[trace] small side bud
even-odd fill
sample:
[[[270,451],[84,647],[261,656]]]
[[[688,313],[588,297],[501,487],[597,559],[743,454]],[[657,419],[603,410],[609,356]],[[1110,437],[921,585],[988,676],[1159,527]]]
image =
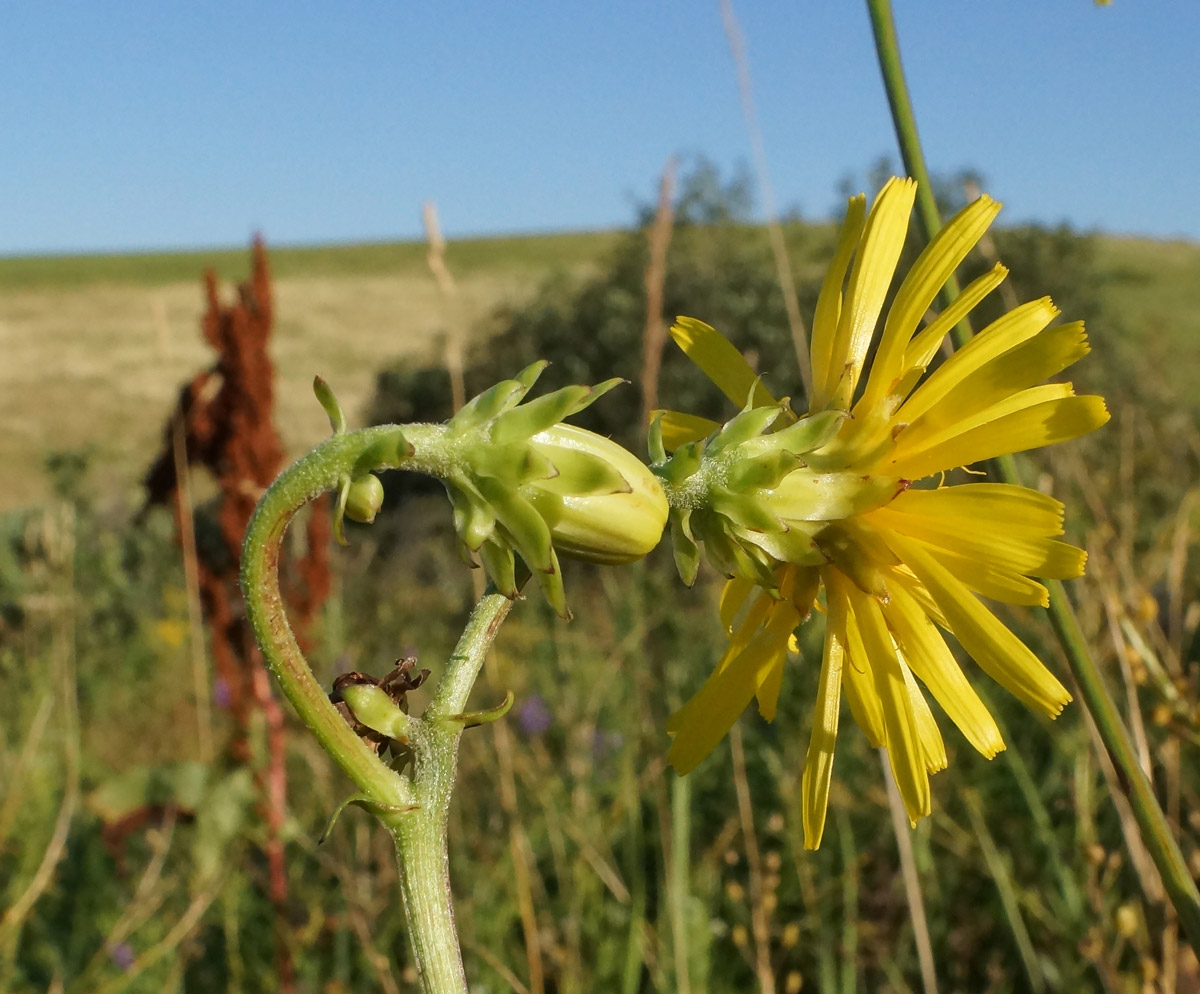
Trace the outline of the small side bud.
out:
[[[344,510],[345,516],[358,523],[372,523],[382,505],[384,498],[384,488],[378,477],[369,473],[352,480],[348,491]]]

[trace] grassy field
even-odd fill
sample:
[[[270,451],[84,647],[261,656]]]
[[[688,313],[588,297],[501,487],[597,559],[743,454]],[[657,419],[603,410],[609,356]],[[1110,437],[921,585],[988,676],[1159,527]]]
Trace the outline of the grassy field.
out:
[[[736,739],[682,780],[666,769],[665,715],[697,689],[725,642],[714,613],[719,582],[708,568],[691,591],[679,585],[667,550],[619,570],[564,564],[574,622],[562,624],[535,593],[517,607],[502,631],[475,700],[488,707],[511,688],[519,703],[504,722],[465,736],[450,849],[459,920],[473,993],[668,994],[915,992],[923,988],[917,943],[928,937],[942,991],[1181,994],[1200,989],[1200,966],[1174,926],[1111,772],[1076,703],[1054,723],[1028,712],[968,667],[1011,748],[988,763],[941,718],[951,767],[933,779],[934,813],[911,833],[913,866],[905,881],[877,755],[844,715],[825,842],[816,854],[801,849],[800,784],[818,670],[820,622],[807,627],[772,725],[749,709]],[[267,897],[266,832],[251,774],[266,750],[256,737],[247,763],[226,749],[234,722],[218,701],[209,716],[198,704],[211,660],[191,633],[181,556],[166,511],[131,524],[139,483],[180,385],[212,359],[199,334],[203,268],[213,266],[228,285],[247,274],[247,251],[0,261],[0,408],[6,427],[0,453],[0,992],[278,992],[276,929],[295,966],[301,994],[416,991],[388,836],[357,809],[348,810],[326,844],[315,844],[348,783],[294,724],[288,736],[287,907],[279,912]],[[1070,584],[1084,630],[1163,796],[1193,867],[1200,867],[1200,764],[1200,575],[1193,538],[1199,528],[1200,245],[1099,237],[1086,276],[1098,289],[1095,354],[1071,373],[1080,387],[1103,386],[1115,419],[1102,433],[1023,463],[1029,478],[1068,502],[1070,537],[1090,552],[1088,577]],[[485,335],[495,308],[528,300],[551,275],[605,272],[621,232],[451,242],[446,258],[459,287],[451,300],[440,295],[418,244],[274,250],[278,423],[293,454],[327,435],[328,422],[309,389],[314,372],[326,376],[357,423],[381,368],[398,355],[436,356],[447,328]],[[444,498],[416,498],[333,552],[334,589],[315,632],[314,667],[323,686],[347,669],[382,674],[398,656],[413,654],[436,671],[474,598],[470,577],[452,551]],[[42,464],[50,451],[93,450],[85,488],[54,500]],[[796,227],[788,235],[803,293],[821,274],[832,232]],[[639,265],[590,298],[640,333]],[[1004,617],[1060,675],[1064,670],[1043,612],[1019,609]],[[184,798],[113,844],[112,810]],[[775,278],[768,258],[755,283],[735,282],[733,311]],[[928,928],[914,924],[907,885],[921,892]],[[205,730],[218,747],[204,763]]]
[[[0,511],[35,503],[47,490],[41,467],[47,452],[92,448],[103,486],[116,493],[134,487],[158,439],[179,387],[211,360],[198,328],[203,306],[201,273],[213,267],[232,294],[231,283],[246,275],[247,253],[239,249],[176,254],[0,259],[0,416],[7,428],[0,440],[0,459],[5,468]],[[409,243],[271,250],[278,316],[273,351],[279,374],[279,421],[289,453],[298,454],[324,436],[328,426],[308,387],[314,373],[326,377],[353,418],[372,394],[376,370],[399,355],[435,356],[449,327],[468,334],[495,308],[523,301],[553,272],[581,273],[595,267],[618,238],[614,232],[464,240],[450,244],[446,258],[458,284],[452,300],[441,295],[428,269],[423,244]],[[1105,308],[1163,358],[1164,380],[1185,398],[1200,375],[1200,245],[1105,237],[1098,242]]]
[[[116,491],[134,486],[155,448],[180,386],[212,360],[198,327],[204,308],[202,274],[209,267],[221,275],[227,297],[249,268],[245,250],[169,255],[0,259],[0,417],[8,428],[0,445],[5,482],[0,494],[0,511],[31,504],[46,492],[41,467],[46,452],[93,448],[104,486]],[[579,272],[593,264],[613,241],[614,234],[601,233],[455,242],[449,252],[458,287],[452,299],[443,298],[427,268],[424,245],[406,244],[272,250],[270,256],[278,298],[273,354],[279,373],[279,421],[289,453],[301,453],[327,433],[327,420],[311,395],[311,378],[319,372],[333,385],[354,417],[373,391],[375,372],[395,356],[413,353],[435,355],[442,335],[453,326],[466,333],[496,307],[522,300],[551,269]]]

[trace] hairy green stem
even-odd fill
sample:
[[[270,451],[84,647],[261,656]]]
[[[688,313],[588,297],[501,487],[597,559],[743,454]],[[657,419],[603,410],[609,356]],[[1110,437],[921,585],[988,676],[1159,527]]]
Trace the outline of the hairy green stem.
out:
[[[248,526],[243,552],[242,583],[249,621],[267,663],[296,712],[331,757],[363,792],[365,805],[378,815],[395,839],[411,944],[426,994],[466,994],[467,988],[454,920],[448,869],[447,820],[456,769],[459,738],[470,717],[463,714],[470,690],[512,601],[494,592],[487,593],[476,606],[436,688],[429,708],[409,725],[412,762],[407,775],[399,774],[362,741],[330,702],[300,650],[286,616],[279,585],[278,569],[282,537],[291,519],[305,503],[357,473],[400,467],[441,476],[455,456],[443,426],[412,425],[372,428],[332,437],[285,470],[263,496]]]
[[[1167,818],[1141,768],[1117,708],[1090,653],[1065,590],[1060,581],[1045,581],[1049,592],[1051,621],[1086,706],[1126,790],[1142,839],[1163,880],[1164,886],[1193,948],[1200,955],[1200,896]],[[905,168],[918,183],[916,207],[919,221],[927,243],[942,225],[928,174],[903,71],[890,0],[867,0],[879,61]],[[1020,483],[1019,473],[1011,456],[996,460],[998,475],[1007,483]],[[956,330],[956,343],[961,346],[972,336],[970,326],[965,320]],[[947,303],[958,295],[958,284],[951,278],[943,291]]]
[[[413,742],[414,766],[412,777],[413,811],[381,816],[395,839],[400,871],[400,881],[413,949],[426,994],[465,994],[467,989],[451,900],[447,839],[448,815],[457,766],[458,745],[465,723],[463,713],[467,698],[497,632],[513,603],[502,595],[490,591],[478,602],[437,686],[433,700],[416,724]]]

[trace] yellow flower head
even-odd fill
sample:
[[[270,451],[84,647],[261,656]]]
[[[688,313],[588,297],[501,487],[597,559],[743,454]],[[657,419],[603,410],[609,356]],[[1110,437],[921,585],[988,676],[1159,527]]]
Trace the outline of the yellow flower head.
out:
[[[673,339],[744,412],[724,426],[668,411],[655,424],[650,442],[672,505],[672,533],[682,574],[691,581],[702,543],[711,562],[729,577],[719,608],[730,642],[707,683],[671,718],[671,762],[684,774],[711,752],[753,697],[767,720],[773,719],[792,636],[824,592],[826,630],[813,728],[803,778],[805,845],[815,849],[822,836],[842,696],[873,746],[885,748],[911,821],[930,813],[929,775],[947,766],[946,748],[924,693],[930,693],[975,748],[989,759],[1005,747],[997,726],[964,675],[942,633],[951,633],[983,670],[1027,705],[1053,718],[1071,698],[1061,683],[979,599],[1047,606],[1047,590],[1032,577],[1066,579],[1082,575],[1085,553],[1061,541],[1063,505],[1038,491],[1007,484],[915,485],[957,467],[1077,437],[1102,425],[1109,417],[1101,397],[1075,395],[1070,383],[1044,383],[1089,351],[1081,322],[1049,326],[1059,313],[1048,298],[1021,305],[994,322],[926,376],[944,338],[1007,274],[1001,265],[969,284],[953,304],[923,324],[938,292],[995,218],[1000,206],[985,195],[960,211],[925,249],[903,280],[879,329],[881,313],[903,245],[916,191],[912,180],[891,179],[867,213],[863,196],[852,199],[812,323],[811,357],[814,383],[807,416],[798,419],[761,384],[732,344],[704,323],[682,317],[672,330]]]

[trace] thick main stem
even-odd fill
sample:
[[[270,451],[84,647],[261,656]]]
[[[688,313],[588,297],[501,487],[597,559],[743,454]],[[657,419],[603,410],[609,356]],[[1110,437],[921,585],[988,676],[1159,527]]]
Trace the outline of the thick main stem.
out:
[[[396,844],[410,938],[425,994],[468,994],[454,919],[448,868],[447,825],[461,732],[471,718],[463,714],[470,691],[512,601],[490,591],[476,606],[424,714],[411,722],[412,774],[400,776],[365,744],[337,711],[311,672],[288,623],[279,587],[278,569],[281,541],[287,526],[301,505],[333,488],[360,465],[365,452],[387,452],[390,437],[400,437],[400,428],[386,426],[332,437],[284,471],[263,497],[248,526],[243,555],[242,584],[249,620],[266,662],[298,714],[323,747],[363,792],[365,800],[390,830]],[[415,450],[401,461],[385,460],[374,469],[401,465],[418,471],[439,470],[450,458],[440,426],[416,425],[403,428],[403,438]]]
[[[468,989],[459,944],[450,892],[447,839],[447,819],[443,813],[421,811],[405,815],[400,823],[391,828],[396,845],[401,887],[413,954],[426,994],[466,994]]]
[[[426,994],[466,994],[467,988],[454,917],[449,876],[447,827],[450,803],[456,774],[458,746],[465,723],[463,709],[489,649],[513,602],[496,592],[488,592],[476,606],[436,688],[433,699],[416,726],[414,742],[415,764],[412,781],[414,811],[382,818],[394,836],[411,943]]]
[[[1047,581],[1052,624],[1079,688],[1081,696],[1120,775],[1145,844],[1162,877],[1167,892],[1194,949],[1200,955],[1200,895],[1166,817],[1139,763],[1117,708],[1090,653],[1065,590],[1058,580]],[[917,211],[926,241],[931,241],[941,222],[932,192],[903,71],[890,0],[867,0],[879,61],[905,167],[918,182]],[[996,460],[998,475],[1007,483],[1020,483],[1014,460],[1007,457]],[[961,346],[972,334],[965,321],[956,330],[956,341]],[[943,292],[952,300],[957,294],[957,284],[950,280]]]

